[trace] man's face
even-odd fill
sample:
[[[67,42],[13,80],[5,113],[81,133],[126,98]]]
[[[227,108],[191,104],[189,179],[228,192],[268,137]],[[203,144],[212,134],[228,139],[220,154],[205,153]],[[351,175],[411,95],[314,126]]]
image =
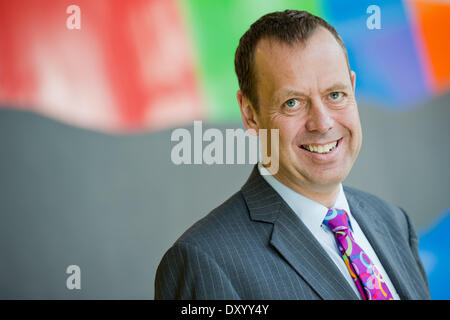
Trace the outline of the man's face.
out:
[[[255,53],[255,65],[259,103],[255,117],[256,129],[279,129],[279,171],[275,176],[286,185],[313,192],[322,192],[332,190],[347,176],[359,152],[362,140],[361,126],[354,94],[355,73],[350,76],[344,52],[332,35],[326,29],[319,27],[304,44],[298,43],[292,46],[275,40],[263,39],[258,43]]]

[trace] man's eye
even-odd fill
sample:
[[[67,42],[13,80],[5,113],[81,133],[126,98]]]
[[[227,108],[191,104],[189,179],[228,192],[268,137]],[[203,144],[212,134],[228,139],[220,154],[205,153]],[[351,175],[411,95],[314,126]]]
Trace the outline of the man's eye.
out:
[[[329,94],[330,99],[333,100],[339,100],[343,95],[343,93],[341,92],[333,92]]]
[[[289,99],[289,100],[285,102],[285,104],[289,109],[293,109],[297,107],[299,105],[299,101],[296,99]]]

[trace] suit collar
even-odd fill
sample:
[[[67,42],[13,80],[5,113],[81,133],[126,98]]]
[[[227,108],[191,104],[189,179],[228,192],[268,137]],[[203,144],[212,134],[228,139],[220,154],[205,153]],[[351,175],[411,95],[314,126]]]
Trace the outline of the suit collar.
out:
[[[247,204],[249,211],[250,217],[253,221],[258,222],[273,223],[273,229],[270,239],[270,243],[298,274],[316,291],[318,295],[324,299],[358,299],[354,292],[339,270],[320,244],[297,216],[278,194],[260,175],[256,166],[255,166],[248,180],[241,190]]]
[[[241,189],[248,206],[250,214],[250,218],[255,221],[274,223],[278,217],[281,204],[285,201],[279,196],[275,191],[261,176],[256,165],[254,168],[247,181]]]
[[[282,183],[269,173],[267,169],[263,167],[261,163],[258,163],[258,169],[261,174],[261,176],[282,198],[314,235],[322,234],[323,231],[322,226],[323,221],[328,211],[328,208],[322,204],[301,194]],[[340,184],[338,194],[335,200],[333,207],[339,208],[345,210],[349,213],[349,219],[352,219],[349,208],[343,189],[342,184]]]
[[[414,283],[414,279],[409,278],[409,273],[402,269],[403,261],[407,261],[408,257],[395,244],[400,242],[393,239],[391,233],[386,227],[387,223],[383,221],[380,214],[382,210],[386,210],[385,208],[378,206],[374,209],[370,204],[366,204],[358,199],[359,198],[351,188],[344,187],[344,191],[346,195],[351,211],[377,255],[401,299],[413,299],[412,292],[409,291],[404,283]],[[407,268],[408,266],[403,266]]]

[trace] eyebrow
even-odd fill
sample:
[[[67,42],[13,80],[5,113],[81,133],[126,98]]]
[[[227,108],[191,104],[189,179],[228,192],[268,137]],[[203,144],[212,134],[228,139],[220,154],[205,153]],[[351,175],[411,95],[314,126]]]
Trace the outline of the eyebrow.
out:
[[[308,95],[304,93],[299,91],[288,89],[290,90],[284,90],[280,92],[277,96],[278,99],[282,99],[287,96],[302,96],[306,97]]]
[[[305,97],[309,96],[305,93],[300,91],[289,89],[285,90],[282,90],[277,96],[277,100],[282,101],[285,97],[290,96],[300,96]],[[346,89],[350,89],[348,85],[342,82],[337,82],[325,90],[323,91],[325,92],[329,92]]]
[[[338,82],[336,83],[324,91],[327,92],[334,91],[338,90],[349,89],[349,86],[347,84],[340,82]]]

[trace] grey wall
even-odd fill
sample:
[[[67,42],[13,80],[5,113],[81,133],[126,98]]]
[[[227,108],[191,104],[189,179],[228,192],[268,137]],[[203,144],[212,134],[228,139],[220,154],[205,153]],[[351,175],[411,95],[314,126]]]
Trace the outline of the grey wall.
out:
[[[408,111],[394,113],[390,111],[360,106],[360,114],[363,130],[363,144],[360,154],[346,183],[368,191],[403,207],[412,217],[414,222],[418,228],[423,228],[439,214],[450,209],[450,94]]]
[[[171,130],[128,136],[112,136],[72,127],[32,113],[2,109],[0,115],[0,298],[63,299],[152,299],[154,274],[163,254],[185,229],[239,189],[246,179],[252,165],[174,165],[170,160],[171,147],[175,144],[170,141]],[[448,167],[450,152],[448,147],[450,139],[450,94],[411,111],[396,114],[378,109],[360,105],[360,113],[363,126],[363,147],[354,168],[345,183],[373,193],[404,207],[412,217],[417,227],[423,228],[442,212],[450,207],[450,171]],[[81,290],[67,290],[65,269],[73,263],[81,267]],[[239,124],[222,125],[220,129],[241,127]]]

